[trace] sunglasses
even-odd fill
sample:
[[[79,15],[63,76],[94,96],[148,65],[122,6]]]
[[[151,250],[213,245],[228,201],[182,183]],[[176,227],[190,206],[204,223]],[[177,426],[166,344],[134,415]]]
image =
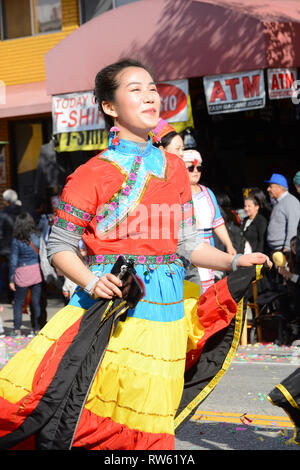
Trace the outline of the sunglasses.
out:
[[[187,169],[190,172],[194,172],[195,167],[198,172],[201,172],[201,165],[190,165],[192,166],[188,166]]]

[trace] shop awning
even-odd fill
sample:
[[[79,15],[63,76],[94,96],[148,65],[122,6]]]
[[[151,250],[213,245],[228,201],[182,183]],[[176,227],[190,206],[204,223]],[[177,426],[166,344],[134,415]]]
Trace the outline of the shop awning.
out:
[[[4,118],[31,115],[35,114],[50,113],[52,109],[51,100],[51,96],[47,95],[46,86],[46,81],[41,82],[37,82],[25,84],[6,86],[5,89],[5,103],[0,105],[0,119]]]
[[[93,89],[95,75],[103,67],[123,57],[137,58],[151,65],[157,81],[161,81],[267,68],[300,66],[300,2],[292,0],[206,0],[145,0],[131,3],[107,12],[84,24],[64,39],[45,55],[47,91],[52,95]]]

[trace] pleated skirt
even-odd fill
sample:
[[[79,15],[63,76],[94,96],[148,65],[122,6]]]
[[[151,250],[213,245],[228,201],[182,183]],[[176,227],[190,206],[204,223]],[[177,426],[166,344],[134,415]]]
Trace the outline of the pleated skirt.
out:
[[[187,349],[187,323],[184,313],[183,290],[184,268],[175,263],[170,266],[163,265],[145,274],[143,266],[137,266],[137,273],[142,279],[146,288],[146,295],[133,312],[129,311],[125,321],[120,321],[113,335],[110,339],[103,359],[92,382],[77,425],[74,431],[73,447],[94,450],[168,450],[174,448],[174,418],[182,396]],[[94,302],[81,289],[77,288],[69,304],[55,314],[42,330],[29,344],[26,349],[22,350],[7,363],[0,373],[0,437],[10,433],[19,427],[36,407],[55,374],[59,362],[72,342],[79,328],[80,322],[86,311]],[[17,448],[34,449],[34,435],[17,446]],[[100,267],[96,265],[91,270],[100,273]],[[109,272],[112,266],[108,265],[105,270]]]

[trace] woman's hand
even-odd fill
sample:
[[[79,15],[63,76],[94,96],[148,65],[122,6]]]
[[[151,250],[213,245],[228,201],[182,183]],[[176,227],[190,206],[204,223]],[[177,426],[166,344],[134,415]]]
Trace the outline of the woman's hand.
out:
[[[230,254],[235,256],[237,253],[237,252],[233,246],[232,243],[230,246],[229,244],[226,248],[226,252]]]
[[[9,286],[12,291],[16,291],[16,288],[14,283],[12,281],[11,283],[10,281]]]
[[[94,297],[99,297],[107,299],[111,299],[115,296],[122,298],[122,293],[120,289],[122,286],[122,281],[116,276],[110,273],[107,273],[100,277],[93,290]]]
[[[237,267],[246,267],[254,265],[263,265],[266,261],[270,269],[272,267],[272,263],[267,255],[266,255],[262,253],[253,253],[249,254],[246,254],[239,257],[237,261]]]

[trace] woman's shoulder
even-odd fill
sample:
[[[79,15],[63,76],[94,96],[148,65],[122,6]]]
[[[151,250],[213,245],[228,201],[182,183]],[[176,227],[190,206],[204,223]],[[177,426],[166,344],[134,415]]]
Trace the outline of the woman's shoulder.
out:
[[[38,242],[39,244],[40,238],[40,233],[38,232],[32,232],[31,235],[31,241],[35,243],[36,242]]]
[[[255,218],[256,219],[254,219],[256,223],[265,224],[267,224],[267,219],[264,215],[259,212],[258,213]]]
[[[112,165],[110,161],[101,158],[101,155],[105,152],[102,152],[97,155],[91,158],[85,163],[77,167],[74,172],[69,175],[66,180],[65,188],[71,188],[77,192],[85,192],[91,190],[92,187],[99,185],[99,181],[108,180],[114,179],[115,175],[117,177],[120,172],[115,165]]]

